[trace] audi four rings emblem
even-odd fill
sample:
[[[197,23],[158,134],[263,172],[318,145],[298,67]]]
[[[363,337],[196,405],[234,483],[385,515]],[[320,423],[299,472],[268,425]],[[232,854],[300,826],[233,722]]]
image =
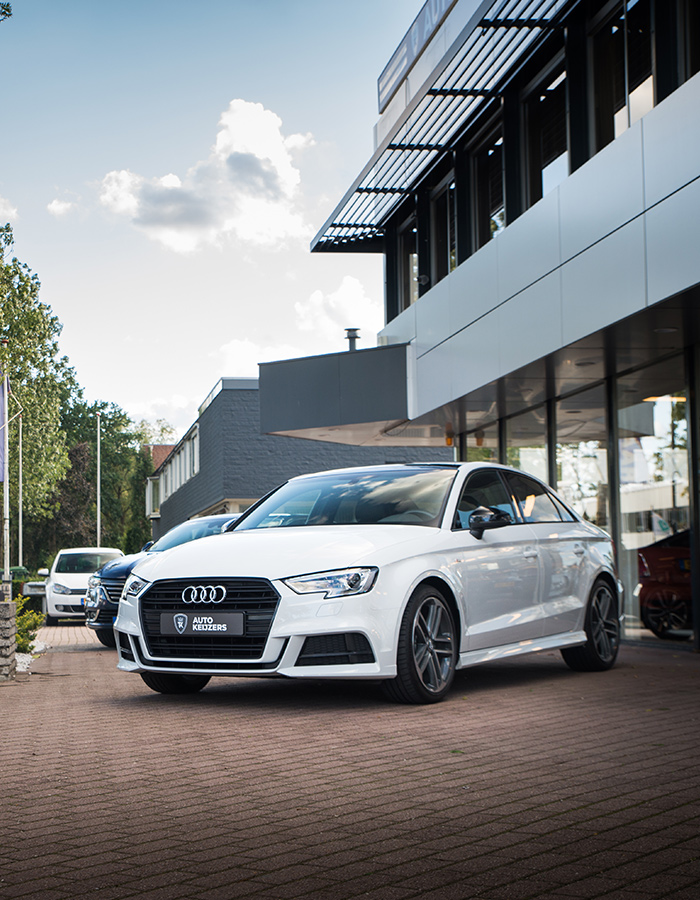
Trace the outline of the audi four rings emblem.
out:
[[[183,590],[181,595],[182,599],[185,603],[221,603],[225,598],[227,593],[225,587],[221,585],[190,585]]]

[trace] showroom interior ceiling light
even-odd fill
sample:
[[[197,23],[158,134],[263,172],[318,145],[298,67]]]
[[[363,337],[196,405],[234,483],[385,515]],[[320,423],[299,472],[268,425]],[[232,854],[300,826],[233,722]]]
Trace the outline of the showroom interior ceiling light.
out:
[[[424,171],[454,139],[483,105],[496,96],[501,81],[515,59],[544,34],[557,26],[559,15],[568,0],[495,0],[481,5],[453,45],[439,69],[432,73],[333,213],[312,242],[312,251],[339,251],[346,249],[361,252],[366,245],[382,237],[382,224]]]

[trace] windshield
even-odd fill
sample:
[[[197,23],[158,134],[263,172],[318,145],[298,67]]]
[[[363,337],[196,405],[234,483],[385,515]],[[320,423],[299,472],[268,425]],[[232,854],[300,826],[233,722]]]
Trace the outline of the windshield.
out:
[[[102,553],[65,553],[60,555],[55,569],[56,573],[67,574],[91,574],[101,567],[107,562],[120,556],[120,553],[113,553],[106,552]]]
[[[235,531],[262,528],[322,525],[389,524],[438,526],[449,489],[455,476],[455,469],[424,466],[419,468],[386,469],[375,471],[362,470],[323,474],[286,483],[252,510],[236,527]]]
[[[163,551],[187,542],[211,535],[217,534],[221,532],[223,525],[235,518],[234,514],[215,519],[199,520],[193,519],[173,528],[164,535],[149,548],[149,552]]]

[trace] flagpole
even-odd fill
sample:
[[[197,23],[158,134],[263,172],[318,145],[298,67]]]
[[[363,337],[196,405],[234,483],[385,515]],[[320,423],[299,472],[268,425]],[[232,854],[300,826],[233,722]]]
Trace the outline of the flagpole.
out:
[[[23,464],[22,460],[23,452],[22,442],[23,436],[23,418],[21,412],[18,417],[19,436],[18,447],[18,567],[23,568]]]
[[[9,487],[9,439],[8,416],[8,379],[6,361],[3,358],[4,368],[2,381],[3,409],[2,421],[3,441],[3,516],[4,520],[3,539],[3,560],[2,599],[7,602],[11,601],[11,580],[9,555],[10,549]],[[5,357],[8,343],[8,339],[2,339],[2,343]]]
[[[101,413],[97,411],[97,477],[96,492],[97,508],[96,513],[97,527],[96,531],[97,543],[97,548],[101,547]]]

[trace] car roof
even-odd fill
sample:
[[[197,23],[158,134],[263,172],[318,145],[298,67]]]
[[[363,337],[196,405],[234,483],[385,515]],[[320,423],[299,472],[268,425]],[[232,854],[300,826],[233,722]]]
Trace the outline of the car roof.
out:
[[[70,553],[90,553],[113,552],[120,554],[124,553],[121,549],[110,547],[77,547],[73,548],[63,548],[57,552],[57,556],[60,555]]]

